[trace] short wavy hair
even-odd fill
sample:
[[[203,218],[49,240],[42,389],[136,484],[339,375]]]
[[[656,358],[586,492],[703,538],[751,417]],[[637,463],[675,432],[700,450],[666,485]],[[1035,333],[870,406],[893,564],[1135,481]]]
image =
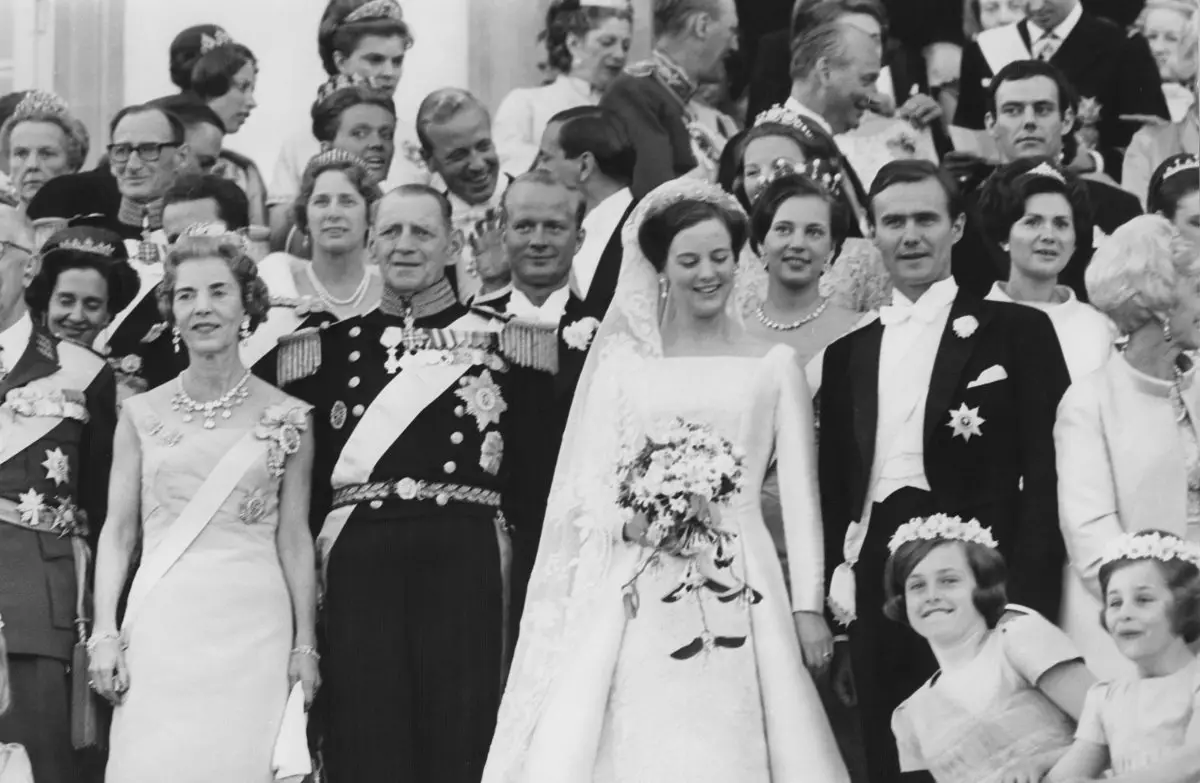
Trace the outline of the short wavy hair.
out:
[[[433,150],[427,132],[428,126],[444,123],[464,112],[474,110],[481,111],[491,122],[491,114],[483,103],[469,91],[459,88],[443,88],[428,94],[419,107],[416,120],[416,132],[423,151],[427,154],[432,154]]]
[[[501,198],[500,211],[501,220],[506,225],[508,221],[508,201],[509,195],[514,188],[520,185],[537,185],[545,187],[555,187],[563,189],[570,193],[576,200],[574,215],[576,229],[581,229],[587,213],[587,205],[586,200],[581,192],[565,182],[554,173],[540,169],[533,169],[517,177],[509,184]]]
[[[1004,614],[1007,603],[1007,568],[1003,556],[996,550],[978,543],[944,539],[910,541],[903,544],[888,558],[884,571],[885,603],[883,609],[885,616],[898,623],[911,627],[908,619],[905,584],[913,571],[932,551],[942,546],[955,545],[963,547],[967,561],[976,581],[972,597],[973,604],[983,617],[988,628],[995,628]]]
[[[379,187],[371,182],[371,176],[364,166],[352,160],[342,158],[324,161],[314,164],[310,161],[302,176],[300,190],[292,206],[293,219],[297,230],[303,233],[308,231],[307,206],[314,191],[316,182],[320,175],[329,171],[341,171],[363,198],[366,204],[366,224],[371,225],[376,204],[383,195]]]
[[[551,5],[546,16],[546,25],[543,36],[550,66],[561,73],[570,73],[573,62],[567,43],[570,36],[583,37],[609,19],[615,18],[633,22],[633,12],[627,8],[620,8],[589,5],[578,0],[561,0]]]
[[[731,244],[735,259],[739,256],[747,238],[748,226],[747,218],[741,210],[731,208],[725,204],[695,198],[679,201],[645,218],[638,232],[638,245],[657,272],[661,273],[665,268],[671,244],[677,235],[683,231],[710,220],[717,220],[724,224],[731,238]]]
[[[77,269],[90,269],[95,271],[105,280],[107,292],[107,310],[110,317],[115,316],[132,303],[139,289],[140,283],[138,274],[124,257],[111,257],[54,246],[55,239],[53,235],[47,243],[50,249],[42,251],[39,271],[26,288],[25,299],[30,310],[36,317],[46,313],[59,276],[64,272]],[[115,233],[105,231],[112,236],[106,240],[120,246],[122,240]]]
[[[830,208],[830,228],[835,258],[854,225],[854,218],[842,199],[835,197],[821,184],[806,175],[796,173],[780,176],[770,181],[754,205],[750,215],[750,243],[753,250],[759,252],[780,207],[789,200],[795,198],[815,197],[825,202]]]
[[[186,261],[202,259],[219,258],[228,265],[238,285],[244,310],[250,320],[249,327],[252,332],[266,320],[270,305],[270,297],[267,285],[258,275],[256,262],[246,253],[246,245],[240,236],[232,234],[217,236],[184,236],[171,246],[164,263],[164,278],[157,291],[158,309],[167,323],[174,325],[173,302],[179,266]]]
[[[323,100],[319,99],[312,104],[310,112],[313,136],[320,142],[331,143],[336,138],[344,112],[357,105],[374,105],[386,110],[395,120],[397,112],[394,100],[383,92],[362,84],[339,89]]]
[[[65,139],[64,150],[70,174],[78,172],[84,164],[90,149],[90,136],[84,124],[70,113],[65,111],[60,112],[47,108],[33,108],[24,111],[22,104],[18,104],[13,114],[6,119],[0,127],[0,157],[8,159],[11,153],[11,136],[16,127],[25,122],[39,122],[53,124],[63,131]]]
[[[1161,561],[1147,558],[1158,567],[1173,597],[1169,617],[1172,631],[1190,645],[1200,639],[1200,569],[1195,564],[1179,560]],[[1138,559],[1121,559],[1103,564],[1098,572],[1102,596],[1107,593],[1109,583],[1113,575],[1123,568],[1144,560]],[[1175,539],[1179,537],[1161,530],[1148,529],[1137,532],[1134,537],[1153,535]],[[1106,610],[1102,608],[1100,612],[1100,624],[1108,631]]]
[[[1151,214],[1137,216],[1115,230],[1094,254],[1085,272],[1085,282],[1091,304],[1113,320],[1122,334],[1129,336],[1150,321],[1166,317],[1177,305],[1183,286],[1200,281],[1200,258],[1164,216]]]

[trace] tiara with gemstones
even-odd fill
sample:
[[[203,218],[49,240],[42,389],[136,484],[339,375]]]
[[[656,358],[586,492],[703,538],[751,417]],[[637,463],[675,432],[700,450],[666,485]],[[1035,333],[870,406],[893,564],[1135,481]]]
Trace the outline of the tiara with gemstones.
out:
[[[960,517],[941,514],[936,514],[925,518],[915,518],[900,526],[893,535],[888,544],[889,550],[893,555],[904,544],[917,541],[951,540],[979,544],[991,549],[996,549],[998,545],[988,528],[983,528],[975,518],[964,522]]]
[[[348,163],[367,171],[367,165],[362,159],[355,155],[339,148],[330,147],[324,150],[309,160],[305,168],[305,175],[316,168],[335,163]]]
[[[1200,169],[1200,160],[1195,156],[1188,155],[1183,157],[1167,168],[1163,175],[1162,180],[1164,181],[1172,176],[1192,170]]]
[[[780,158],[773,162],[771,171],[766,180],[768,184],[784,176],[791,175],[802,175],[821,185],[827,192],[834,193],[840,191],[842,180],[842,174],[831,166],[829,162],[819,158],[814,158],[799,166],[787,158]]]
[[[394,0],[371,0],[358,8],[346,16],[342,23],[346,24],[378,19],[389,19],[403,21],[403,12],[399,3]]]
[[[14,110],[12,117],[14,121],[33,116],[43,115],[52,115],[59,116],[67,114],[69,110],[66,102],[60,97],[55,94],[41,90],[32,90],[23,97]]]
[[[808,124],[802,116],[783,105],[775,105],[762,112],[755,118],[754,127],[766,124],[778,124],[792,128],[800,132],[807,140],[815,142],[816,138]]]
[[[58,243],[55,249],[69,250],[107,257],[112,257],[115,252],[115,248],[111,243],[101,242],[97,242],[87,237],[82,238],[68,238]]]
[[[211,34],[202,33],[200,37],[200,53],[203,55],[219,47],[232,45],[236,42],[224,29],[218,28]]]
[[[368,77],[357,74],[340,74],[329,79],[318,88],[317,95],[317,103],[323,103],[337,93],[344,90],[361,88],[376,89],[376,84],[374,80]]]
[[[1123,560],[1139,560],[1152,559],[1164,562],[1175,560],[1186,562],[1200,567],[1200,546],[1172,535],[1166,535],[1155,532],[1125,533],[1112,540],[1105,549],[1101,559],[1101,565]]]
[[[1026,176],[1051,178],[1065,184],[1066,180],[1062,173],[1047,163],[1043,161],[1033,168],[1026,172]]]

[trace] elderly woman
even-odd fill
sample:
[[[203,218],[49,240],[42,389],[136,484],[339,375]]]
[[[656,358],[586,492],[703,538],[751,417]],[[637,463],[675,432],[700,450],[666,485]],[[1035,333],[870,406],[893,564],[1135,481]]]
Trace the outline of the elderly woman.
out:
[[[336,149],[348,153],[362,164],[372,184],[380,187],[382,193],[395,185],[383,182],[389,173],[394,155],[397,117],[395,105],[391,97],[368,78],[355,75],[339,75],[323,83],[311,108],[312,132],[323,150]],[[295,195],[290,215],[274,214],[272,234],[286,236],[287,240],[283,245],[288,252],[303,258],[311,256],[311,237],[295,232]]]
[[[267,291],[238,237],[185,236],[170,249],[159,294],[160,309],[188,350],[190,365],[175,381],[126,401],[117,430],[109,510],[98,544],[95,630],[89,642],[91,676],[97,691],[115,705],[106,778],[111,783],[147,783],[168,777],[180,781],[273,781],[272,755],[292,685],[299,682],[310,701],[319,683],[315,642],[315,589],[313,544],[308,527],[309,483],[313,453],[309,407],[251,375],[239,358],[238,342],[260,325],[268,308]],[[117,609],[137,541],[146,553],[136,571],[120,629]]]
[[[0,155],[6,162],[12,186],[23,210],[46,182],[55,177],[79,171],[86,159],[89,149],[89,135],[83,124],[71,115],[65,102],[51,93],[36,90],[28,92],[17,105],[12,115],[0,125]]]
[[[1091,306],[1079,301],[1070,287],[1059,284],[1059,276],[1079,247],[1092,247],[1093,222],[1086,190],[1082,182],[1057,165],[1027,157],[999,167],[981,188],[979,204],[985,236],[1008,255],[1007,281],[996,282],[986,298],[995,301],[1016,302],[1044,311],[1051,319],[1073,379],[1080,379],[1109,360],[1117,334],[1113,322]]]
[[[242,343],[243,363],[252,367],[272,350],[281,337],[303,327],[366,313],[378,305],[384,289],[378,267],[369,261],[367,239],[372,208],[382,195],[363,163],[343,150],[333,149],[312,158],[303,176],[301,191],[293,207],[296,229],[311,238],[311,262],[287,253],[271,253],[259,263],[258,272],[269,288],[272,304],[271,313],[260,332]],[[255,367],[263,377],[273,378],[270,367]]]
[[[1200,161],[1193,153],[1182,153],[1167,158],[1155,171],[1151,178],[1146,204],[1148,212],[1162,215],[1171,221],[1182,237],[1200,252]]]
[[[131,303],[139,287],[139,276],[128,262],[126,246],[118,235],[106,229],[89,227],[71,227],[54,233],[40,249],[40,269],[25,291],[26,301],[34,318],[42,321],[53,335],[90,347],[101,330],[120,312]]]
[[[171,78],[182,91],[193,93],[203,100],[221,119],[227,136],[234,134],[242,127],[257,104],[254,95],[259,65],[251,49],[234,41],[224,29],[214,25],[201,25],[186,29],[177,36],[170,46]],[[265,182],[254,162],[242,155],[227,149],[221,152],[222,160],[213,171],[237,183],[247,195],[251,208],[250,218],[253,225],[267,226]]]
[[[530,169],[536,158],[542,134],[551,117],[562,111],[578,106],[596,104],[608,85],[625,67],[632,36],[632,11],[628,4],[582,0],[556,0],[548,9],[544,37],[550,67],[558,74],[552,82],[541,87],[513,89],[500,103],[493,121],[493,138],[500,156],[502,170],[515,177]]]
[[[1098,371],[1072,384],[1060,403],[1055,434],[1061,524],[1072,567],[1094,599],[1100,598],[1097,574],[1104,546],[1122,533],[1155,527],[1200,542],[1200,387],[1187,352],[1200,348],[1200,259],[1163,216],[1139,216],[1118,229],[1094,256],[1085,276],[1092,305],[1114,320],[1127,345]],[[1128,671],[1128,666],[1099,625],[1099,601],[1080,608],[1072,626],[1090,633],[1074,636],[1096,673],[1104,679]]]

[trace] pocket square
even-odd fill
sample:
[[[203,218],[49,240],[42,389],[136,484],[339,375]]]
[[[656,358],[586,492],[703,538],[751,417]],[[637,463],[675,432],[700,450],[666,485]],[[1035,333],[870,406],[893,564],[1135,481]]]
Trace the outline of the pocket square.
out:
[[[1002,365],[993,365],[985,370],[973,381],[967,385],[967,389],[975,388],[1006,379],[1008,377],[1007,373]]]

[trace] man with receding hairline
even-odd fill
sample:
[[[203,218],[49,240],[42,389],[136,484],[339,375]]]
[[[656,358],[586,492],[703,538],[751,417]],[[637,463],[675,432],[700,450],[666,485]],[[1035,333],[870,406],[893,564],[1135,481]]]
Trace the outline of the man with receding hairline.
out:
[[[737,47],[737,11],[734,0],[654,0],[654,31],[656,46],[651,59],[633,65],[613,81],[599,104],[613,110],[626,122],[637,149],[637,160],[632,189],[638,199],[662,183],[697,170],[703,174],[714,171],[726,139],[719,129],[701,124],[693,100],[700,85],[719,71],[724,56]]]
[[[322,329],[303,330],[282,339],[276,360],[279,385],[313,405],[317,444],[310,514],[323,574],[326,641],[322,650],[324,753],[331,781],[401,780],[478,783],[493,733],[515,621],[510,617],[512,549],[510,529],[526,527],[529,434],[548,403],[533,396],[539,388],[549,388],[555,348],[553,330],[505,323],[460,305],[445,273],[464,240],[451,223],[447,196],[424,185],[408,184],[390,191],[377,203],[369,245],[385,285],[379,308]]]

